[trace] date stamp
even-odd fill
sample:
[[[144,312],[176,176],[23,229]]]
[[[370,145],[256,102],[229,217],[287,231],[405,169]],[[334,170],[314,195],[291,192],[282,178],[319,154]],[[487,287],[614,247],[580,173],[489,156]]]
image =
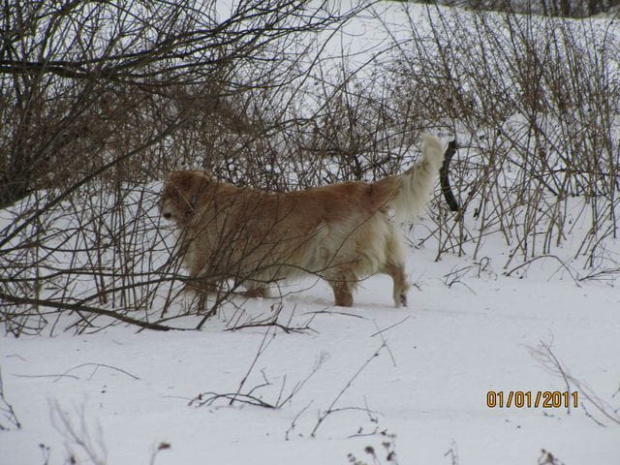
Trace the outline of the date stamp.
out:
[[[570,408],[572,407],[577,408],[579,403],[579,396],[577,391],[512,391],[488,391],[486,397],[487,408]]]

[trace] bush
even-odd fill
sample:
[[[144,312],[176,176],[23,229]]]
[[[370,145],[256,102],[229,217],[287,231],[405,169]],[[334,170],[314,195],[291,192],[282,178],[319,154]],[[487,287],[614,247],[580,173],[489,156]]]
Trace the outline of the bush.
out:
[[[412,17],[410,43],[400,45],[401,57],[389,70],[392,76],[391,101],[398,102],[402,118],[432,122],[457,136],[461,149],[453,163],[452,177],[464,212],[451,219],[440,204],[437,225],[442,242],[438,253],[464,250],[464,244],[474,242],[474,256],[479,258],[485,237],[495,233],[501,233],[510,249],[507,269],[515,257],[527,260],[550,253],[571,236],[572,224],[586,222],[590,226],[577,249],[590,266],[604,266],[602,248],[606,238],[616,238],[619,171],[618,115],[620,111],[620,66],[615,29],[606,22],[558,20],[531,16],[461,13],[457,10],[436,10],[429,13],[432,22],[429,30],[420,30]],[[606,263],[617,268],[617,262]]]
[[[419,131],[429,129],[455,135],[459,145],[449,173],[462,211],[453,214],[438,197],[433,205],[431,237],[437,237],[437,255],[470,253],[475,261],[486,256],[485,238],[499,235],[511,250],[504,265],[508,274],[529,261],[548,256],[570,240],[592,275],[618,271],[617,257],[609,251],[609,240],[616,237],[618,217],[620,84],[616,24],[613,20],[576,21],[404,5],[396,14],[410,17],[407,37],[384,24],[395,42],[362,64],[354,54],[331,55],[322,43],[337,34],[364,6],[343,13],[311,8],[302,0],[241,0],[234,11],[218,11],[217,3],[133,1],[123,5],[75,1],[65,7],[43,1],[24,8],[8,3],[0,20],[3,30],[0,60],[0,174],[0,317],[7,332],[16,335],[71,328],[80,333],[120,322],[156,329],[171,329],[173,318],[189,313],[179,296],[184,279],[170,230],[160,225],[156,202],[164,174],[176,167],[208,168],[223,180],[270,190],[290,190],[353,179],[372,180],[398,171],[411,160]],[[232,294],[234,286],[215,297],[196,327],[200,327]]]
[[[0,261],[1,317],[8,333],[37,333],[64,314],[73,313],[72,326],[81,331],[100,326],[93,320],[122,321],[165,330],[166,326],[147,322],[166,318],[179,266],[160,227],[155,204],[160,185],[156,183],[173,167],[187,166],[226,169],[231,163],[245,167],[262,166],[256,156],[273,158],[275,152],[264,152],[264,141],[285,124],[253,111],[263,90],[284,89],[308,72],[291,48],[308,42],[307,35],[340,27],[356,10],[339,13],[322,6],[309,12],[303,0],[240,0],[230,12],[216,3],[187,0],[179,2],[133,0],[124,4],[78,1],[67,4],[45,2],[5,4],[0,20],[3,29],[0,62],[0,113],[3,123],[0,133]]]

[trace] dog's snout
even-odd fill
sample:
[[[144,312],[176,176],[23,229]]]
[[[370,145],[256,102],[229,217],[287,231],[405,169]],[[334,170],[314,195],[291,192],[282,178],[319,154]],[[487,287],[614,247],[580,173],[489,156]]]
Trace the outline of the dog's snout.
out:
[[[162,195],[158,202],[158,206],[161,216],[166,220],[170,220],[173,218],[173,214],[172,214],[164,196]]]

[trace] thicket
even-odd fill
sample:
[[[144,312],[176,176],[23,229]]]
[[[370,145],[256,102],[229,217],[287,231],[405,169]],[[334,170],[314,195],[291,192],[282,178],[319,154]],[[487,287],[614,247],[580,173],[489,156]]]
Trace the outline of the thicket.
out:
[[[504,238],[509,254],[505,269],[510,273],[511,265],[550,256],[566,243],[596,275],[618,270],[617,256],[607,239],[616,239],[618,232],[618,200],[620,149],[619,115],[620,109],[620,65],[616,21],[571,21],[527,15],[467,14],[452,10],[432,17],[429,29],[424,31],[415,27],[416,19],[410,16],[411,41],[399,45],[400,59],[393,64],[393,100],[400,95],[412,96],[412,100],[400,100],[405,115],[410,108],[422,118],[458,135],[461,149],[452,166],[452,175],[463,211],[455,218],[438,214],[436,235],[441,243],[439,252],[458,251],[468,242],[475,244],[474,255],[479,257],[487,236],[497,233]],[[588,227],[584,235],[577,232],[585,223]]]
[[[514,13],[536,14],[548,16],[565,17],[573,17],[577,18],[582,17],[588,17],[614,11],[620,4],[620,0],[417,0],[421,3],[447,5],[478,10],[499,11]]]
[[[202,167],[233,183],[273,190],[297,189],[352,179],[373,179],[399,171],[416,156],[417,134],[426,129],[458,140],[450,176],[461,210],[452,213],[438,194],[432,205],[430,228],[418,242],[431,239],[439,257],[446,253],[469,254],[480,260],[488,237],[502,237],[510,251],[505,268],[507,274],[532,260],[552,256],[565,242],[578,243],[574,249],[592,277],[617,275],[619,258],[610,246],[618,231],[620,76],[618,25],[614,19],[572,21],[530,15],[475,13],[454,9],[406,7],[385,14],[386,4],[362,4],[346,11],[301,0],[240,0],[226,9],[221,2],[131,0],[120,4],[75,0],[63,2],[5,2],[0,15],[0,208],[0,318],[6,332],[16,335],[66,329],[95,330],[118,321],[155,329],[169,329],[178,315],[183,278],[170,229],[161,224],[155,203],[166,172],[177,167]],[[332,45],[361,16],[393,38],[389,45],[364,55]],[[209,315],[230,296],[226,293],[212,301]],[[391,15],[404,16],[407,21],[390,22]]]

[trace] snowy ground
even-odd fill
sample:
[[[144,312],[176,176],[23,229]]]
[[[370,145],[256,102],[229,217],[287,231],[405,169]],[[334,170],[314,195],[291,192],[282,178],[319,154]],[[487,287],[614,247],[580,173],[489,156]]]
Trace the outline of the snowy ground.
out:
[[[119,326],[91,335],[75,336],[4,338],[0,347],[0,358],[6,400],[12,405],[23,428],[0,434],[0,463],[9,464],[62,463],[72,453],[85,458],[83,440],[93,455],[91,463],[126,464],[148,463],[167,464],[218,463],[345,464],[349,453],[368,464],[374,462],[364,448],[373,446],[380,463],[387,463],[385,442],[401,464],[536,464],[546,449],[565,464],[614,464],[620,456],[619,426],[600,413],[586,395],[596,394],[603,403],[620,407],[620,325],[618,314],[620,299],[617,289],[606,284],[543,279],[544,269],[525,279],[498,277],[489,267],[479,275],[476,269],[452,284],[453,273],[468,261],[451,257],[435,263],[429,249],[410,250],[412,278],[420,288],[412,290],[410,309],[390,308],[390,282],[378,276],[365,282],[353,310],[331,308],[329,289],[321,284],[284,298],[285,312],[294,313],[288,326],[310,326],[304,333],[285,333],[274,328],[250,328],[234,332],[225,331],[226,319],[235,317],[232,307],[202,332],[140,333]],[[571,383],[571,390],[579,391],[578,408],[488,408],[487,391],[567,391],[563,377],[550,371],[534,353],[544,342],[586,393]],[[268,343],[240,391],[274,404],[288,396],[320,364],[308,381],[280,408],[272,409],[217,400],[210,405],[189,406],[201,392],[205,401],[213,394],[236,393],[262,345]],[[279,301],[263,300],[244,304],[245,311],[258,315]],[[337,399],[331,410],[311,437],[319,419]],[[159,444],[171,446],[153,455]]]
[[[323,283],[302,282],[287,290],[284,299],[236,300],[200,331],[153,332],[118,326],[79,336],[58,331],[54,337],[1,336],[0,343],[0,425],[11,429],[0,433],[0,465],[18,465],[80,463],[117,465],[134,464],[320,464],[375,463],[470,465],[612,465],[620,462],[620,294],[613,281],[576,281],[572,278],[588,273],[566,259],[570,272],[556,259],[539,260],[509,277],[503,275],[506,250],[502,242],[486,247],[483,260],[445,255],[436,263],[436,245],[431,238],[420,248],[407,251],[412,287],[409,308],[392,309],[391,284],[384,276],[363,281],[353,309],[334,308],[330,289]],[[488,391],[503,392],[505,403],[511,392],[531,393],[533,403],[540,391],[571,392],[570,407],[491,408],[486,404]],[[284,307],[277,322],[300,331],[288,332],[273,326],[227,331],[233,325],[254,317],[265,320],[281,303]],[[5,409],[11,405],[22,428],[14,428]],[[231,406],[224,394],[246,394]],[[257,399],[278,408],[249,405]],[[607,243],[609,250],[619,250],[618,243]],[[578,407],[571,405],[577,392]]]

